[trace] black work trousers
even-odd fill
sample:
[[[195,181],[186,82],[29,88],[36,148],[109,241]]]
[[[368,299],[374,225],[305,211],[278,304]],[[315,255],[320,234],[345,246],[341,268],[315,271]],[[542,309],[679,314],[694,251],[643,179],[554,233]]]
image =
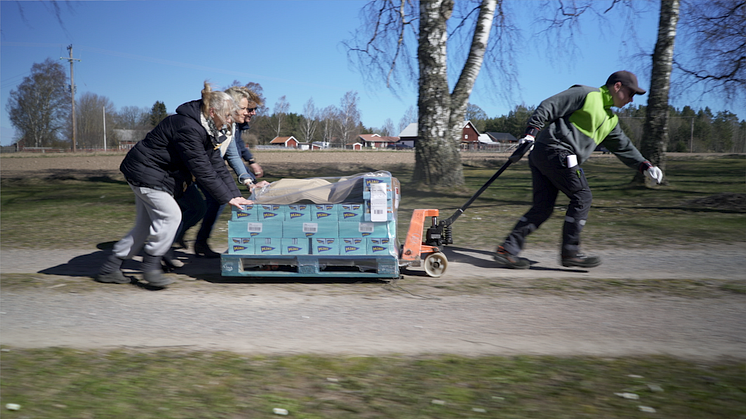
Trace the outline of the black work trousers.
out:
[[[505,240],[503,247],[512,254],[517,255],[523,249],[527,236],[540,227],[552,214],[559,191],[563,192],[570,200],[566,213],[563,227],[561,252],[563,257],[571,257],[579,253],[580,243],[580,234],[586,222],[592,201],[592,194],[581,166],[568,167],[567,158],[572,152],[540,143],[536,143],[534,148],[529,156],[529,166],[532,172],[533,190],[533,204],[531,208],[518,222]]]

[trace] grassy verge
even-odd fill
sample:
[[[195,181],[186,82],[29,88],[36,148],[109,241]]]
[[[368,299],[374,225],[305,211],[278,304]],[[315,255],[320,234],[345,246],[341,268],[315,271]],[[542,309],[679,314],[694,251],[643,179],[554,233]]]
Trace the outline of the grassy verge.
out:
[[[742,361],[692,362],[664,357],[621,358],[617,359],[539,357],[491,357],[469,358],[449,356],[403,357],[320,357],[316,356],[250,357],[224,352],[191,352],[175,350],[151,352],[121,350],[109,351],[84,351],[56,348],[33,350],[2,349],[2,402],[21,405],[19,412],[4,412],[3,417],[51,418],[250,418],[277,417],[273,409],[285,409],[290,417],[305,418],[582,418],[632,418],[649,417],[682,418],[737,418],[746,415],[746,366]]]
[[[421,277],[408,276],[394,281],[369,281],[361,282],[343,281],[326,283],[291,280],[287,281],[279,280],[270,284],[273,292],[299,293],[311,297],[317,295],[351,295],[375,298],[391,293],[420,298],[437,298],[453,296],[474,295],[495,297],[528,295],[537,296],[593,297],[593,298],[623,295],[654,295],[694,299],[734,297],[746,295],[746,284],[742,280],[688,279],[665,278],[655,279],[640,279],[633,281],[582,277],[560,279],[551,277],[539,278],[471,278],[467,280],[457,277],[430,278],[423,281]],[[131,294],[131,287],[113,287],[91,281],[89,277],[75,277],[40,274],[1,274],[0,286],[4,292],[37,291],[61,295],[103,292],[109,294],[116,293]],[[193,278],[184,275],[168,288],[171,293],[185,292],[239,295],[255,293],[267,288],[265,282],[217,282],[188,280]]]
[[[725,207],[704,203],[702,199],[723,193],[746,194],[746,158],[725,157],[716,159],[675,160],[668,163],[666,175],[670,185],[652,189],[630,187],[631,171],[615,159],[604,158],[592,159],[584,167],[594,194],[594,202],[584,234],[584,241],[590,248],[617,245],[652,246],[661,244],[720,243],[743,242],[746,229],[746,207]],[[94,248],[102,243],[116,241],[128,231],[134,220],[134,197],[123,179],[105,176],[79,178],[69,176],[65,178],[3,179],[1,200],[2,248],[38,248],[40,243],[57,248]],[[507,170],[454,224],[454,245],[488,250],[501,241],[521,215],[529,208],[531,200],[531,183],[529,170],[525,158]],[[466,186],[444,190],[419,190],[410,183],[412,166],[388,168],[402,183],[402,200],[399,210],[399,235],[403,238],[414,208],[438,208],[442,217],[450,216],[473,195],[504,161],[495,160],[464,167]],[[553,216],[529,238],[529,246],[557,246],[567,198],[559,196]],[[337,168],[309,164],[307,168],[295,167],[286,173],[279,170],[271,181],[284,177],[340,176],[354,172],[342,172]],[[224,247],[227,242],[227,222],[229,214],[226,210],[210,241],[216,248]],[[186,237],[192,239],[195,228]]]
[[[0,355],[1,417],[48,418],[247,418],[277,417],[273,409],[286,409],[293,418],[637,418],[642,417],[689,418],[746,418],[746,365],[743,360],[689,361],[664,357],[605,358],[573,357],[490,357],[468,358],[440,355],[413,357],[328,357],[312,356],[256,357],[224,352],[189,352],[176,349],[153,352],[129,350],[89,351],[56,348],[26,349],[4,347]],[[594,159],[584,166],[594,193],[594,207],[583,239],[591,246],[731,243],[744,241],[746,209],[708,204],[703,199],[722,193],[745,193],[746,158],[671,160],[667,169],[668,186],[652,189],[628,187],[631,172],[614,159]],[[134,221],[133,195],[123,180],[116,177],[71,177],[45,179],[3,179],[0,218],[3,248],[94,248],[121,238]],[[650,292],[692,298],[710,298],[746,293],[742,281],[650,280],[632,283],[609,280],[538,279],[527,280],[419,281],[415,279],[398,281],[399,291],[434,296],[476,293],[492,295],[508,294],[595,295]],[[494,247],[531,203],[530,173],[524,160],[507,170],[454,225],[455,245],[481,249]],[[400,233],[405,231],[413,208],[438,208],[446,218],[462,205],[504,161],[499,160],[465,167],[466,185],[459,189],[421,191],[409,183],[412,167],[390,169],[402,182],[403,198],[400,208]],[[98,289],[89,279],[35,275],[2,275],[2,290],[42,288],[48,292],[92,292]],[[357,293],[381,293],[381,284],[272,284],[281,291],[302,288],[305,293],[344,293],[347,286]],[[529,239],[532,246],[557,245],[566,199],[560,196],[554,216]],[[351,173],[323,167],[296,168],[277,172],[277,177],[338,176]],[[179,281],[174,287],[233,293],[256,286]],[[223,247],[227,240],[226,228],[217,228],[211,240],[215,247]],[[7,403],[21,405],[20,411],[4,410]],[[130,289],[108,287],[107,292],[126,292]],[[637,395],[638,399],[625,398],[625,393]]]

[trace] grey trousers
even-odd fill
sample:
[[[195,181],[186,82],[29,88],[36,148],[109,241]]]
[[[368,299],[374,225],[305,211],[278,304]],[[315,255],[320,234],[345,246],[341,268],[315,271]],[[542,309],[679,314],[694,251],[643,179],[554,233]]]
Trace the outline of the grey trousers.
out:
[[[504,242],[503,247],[513,255],[518,255],[525,245],[526,237],[534,231],[551,216],[559,190],[570,198],[565,217],[562,234],[562,256],[567,257],[575,256],[579,252],[580,246],[580,234],[587,220],[592,201],[592,194],[581,166],[567,167],[567,157],[571,152],[537,143],[529,157],[529,165],[532,171],[533,193],[533,204],[531,208],[517,223]]]
[[[173,196],[168,193],[145,187],[140,187],[129,184],[136,197],[136,218],[134,227],[118,242],[113,246],[113,254],[121,259],[130,259],[142,250],[152,256],[162,256],[169,250],[171,246],[181,221],[181,209]]]

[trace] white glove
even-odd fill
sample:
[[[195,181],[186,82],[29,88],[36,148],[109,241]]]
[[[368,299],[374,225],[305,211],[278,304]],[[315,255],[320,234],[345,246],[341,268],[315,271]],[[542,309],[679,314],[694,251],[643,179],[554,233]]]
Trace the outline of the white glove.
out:
[[[531,146],[530,146],[528,151],[531,151],[533,149],[535,140],[534,136],[530,135],[527,135],[520,139],[519,140],[519,146],[522,145],[526,143],[531,143]]]
[[[657,184],[660,184],[663,178],[663,173],[661,169],[656,166],[653,166],[645,170],[645,175],[652,180],[656,181]]]

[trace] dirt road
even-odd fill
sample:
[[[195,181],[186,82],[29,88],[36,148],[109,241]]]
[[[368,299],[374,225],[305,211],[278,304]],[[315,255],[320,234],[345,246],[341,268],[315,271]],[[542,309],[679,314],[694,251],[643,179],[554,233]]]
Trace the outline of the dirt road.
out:
[[[152,291],[133,285],[104,285],[92,281],[106,254],[98,249],[28,251],[4,248],[0,252],[0,272],[6,276],[0,296],[0,344],[23,347],[66,346],[84,348],[186,348],[270,354],[306,353],[363,355],[445,353],[468,355],[499,354],[610,355],[665,354],[689,358],[746,357],[746,294],[733,292],[699,296],[697,284],[736,284],[742,291],[746,278],[746,242],[733,245],[695,247],[616,248],[600,252],[605,264],[590,271],[562,268],[557,262],[556,249],[527,249],[522,255],[534,261],[530,270],[517,271],[498,268],[484,249],[446,248],[449,266],[444,276],[436,279],[410,272],[395,285],[382,282],[245,280],[221,278],[219,260],[196,259],[189,252],[180,255],[188,264],[173,274],[178,281],[166,290]],[[2,178],[120,175],[117,169],[123,155],[98,156],[76,155],[64,158],[37,156],[2,158]],[[333,154],[280,153],[260,152],[261,160],[271,167],[313,163],[327,165],[339,159]],[[346,153],[344,161],[356,170],[368,164],[412,164],[414,153],[371,153]],[[683,281],[684,296],[614,291],[614,283],[621,287],[641,281]],[[580,290],[587,281],[589,289],[584,292],[552,294],[552,288],[570,280]],[[137,279],[137,260],[125,263],[125,272]],[[612,291],[594,288],[599,280],[611,285]]]
[[[591,272],[560,267],[552,250],[529,250],[524,254],[534,262],[530,270],[518,271],[497,268],[485,251],[455,248],[446,250],[450,264],[443,278],[434,279],[409,272],[403,288],[377,282],[266,281],[220,278],[218,260],[193,259],[191,254],[180,255],[190,263],[175,274],[179,281],[163,291],[151,291],[131,285],[104,285],[91,281],[105,253],[98,251],[50,251],[41,258],[31,258],[28,251],[2,250],[2,273],[32,273],[38,279],[36,287],[4,287],[0,300],[0,344],[24,347],[70,346],[84,348],[169,348],[224,350],[256,354],[284,354],[301,353],[366,355],[448,353],[470,356],[528,354],[614,356],[648,354],[665,354],[692,359],[712,359],[725,356],[746,359],[746,295],[729,293],[713,299],[609,292],[554,296],[550,293],[450,292],[446,291],[473,283],[489,287],[538,279],[561,280],[605,279],[632,282],[646,279],[679,280],[744,280],[746,244],[692,251],[688,249],[605,251],[605,264]],[[126,271],[136,277],[137,262],[125,264]]]

